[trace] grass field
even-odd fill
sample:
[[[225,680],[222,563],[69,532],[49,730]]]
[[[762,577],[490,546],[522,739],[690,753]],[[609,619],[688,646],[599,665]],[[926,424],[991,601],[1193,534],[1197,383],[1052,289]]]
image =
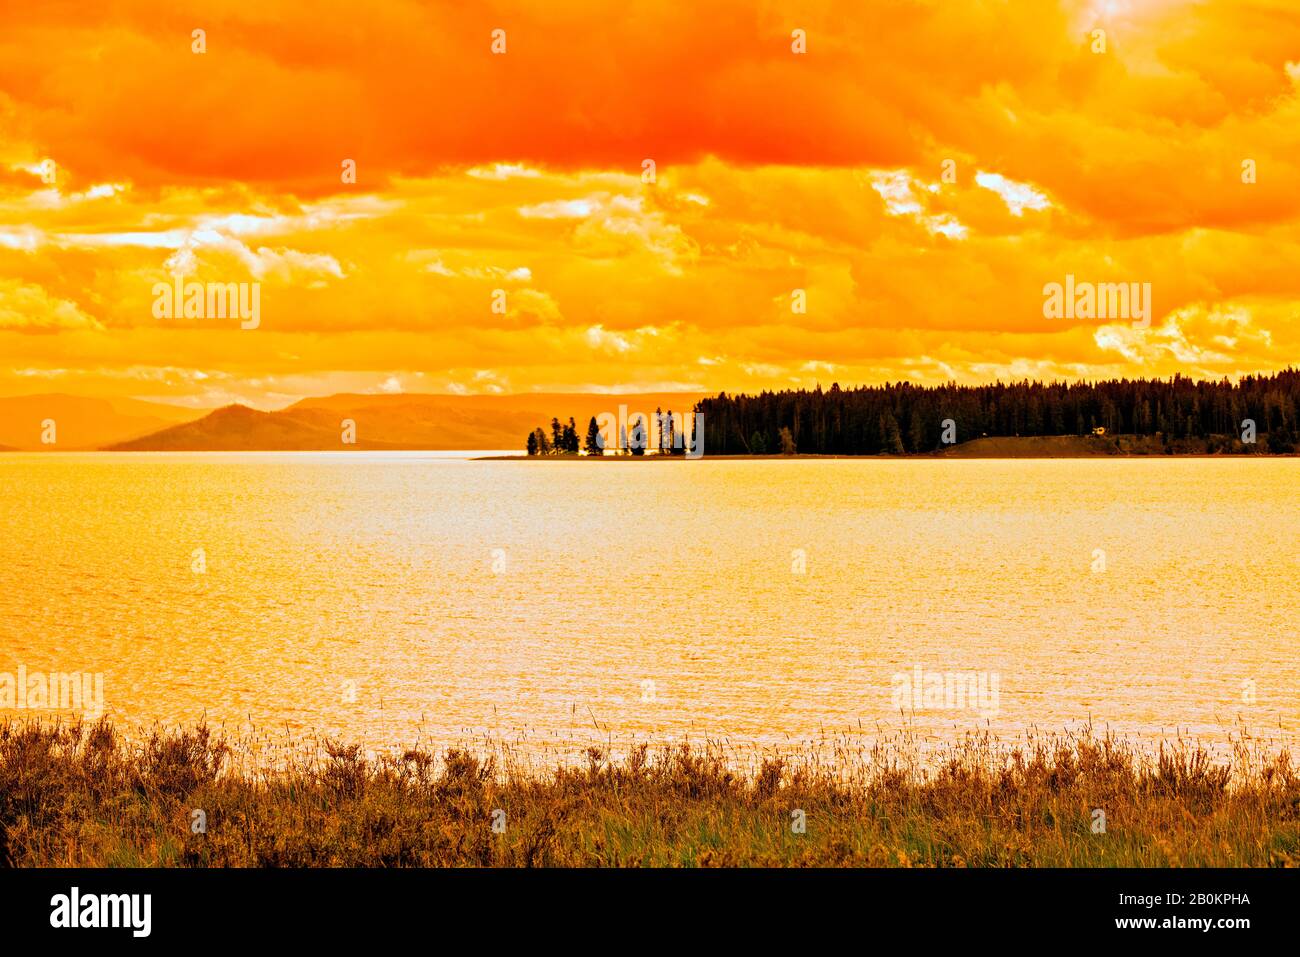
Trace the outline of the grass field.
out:
[[[582,764],[539,774],[461,750],[366,759],[358,747],[329,743],[277,770],[243,771],[238,748],[204,727],[163,732],[129,743],[108,723],[59,725],[29,722],[0,723],[0,860],[11,866],[893,866],[1042,867],[1107,866],[1300,866],[1300,783],[1285,749],[1269,754],[1241,739],[1233,757],[1218,763],[1198,747],[1174,743],[1149,754],[1089,729],[1006,745],[976,734],[923,767],[904,742],[888,741],[830,762],[768,755],[741,771],[718,747],[638,747],[616,762],[592,748]]]

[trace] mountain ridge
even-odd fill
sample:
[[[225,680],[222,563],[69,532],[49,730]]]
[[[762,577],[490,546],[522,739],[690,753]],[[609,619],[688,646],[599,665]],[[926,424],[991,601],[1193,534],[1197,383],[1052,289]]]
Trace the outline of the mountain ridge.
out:
[[[305,398],[277,411],[263,412],[237,403],[216,409],[201,418],[102,446],[106,451],[290,451],[379,450],[445,451],[522,449],[526,436],[536,427],[548,428],[553,416],[565,421],[572,415],[582,432],[590,418],[605,412],[617,415],[620,405],[627,405],[630,412],[689,411],[703,393],[645,393],[629,394],[539,393],[503,396],[482,395],[466,396],[427,393],[375,394],[341,393],[329,396]]]
[[[38,393],[0,398],[0,446],[13,451],[90,450],[140,437],[203,416],[207,410],[186,408],[131,398],[99,398],[60,393]],[[46,423],[53,423],[52,431]]]

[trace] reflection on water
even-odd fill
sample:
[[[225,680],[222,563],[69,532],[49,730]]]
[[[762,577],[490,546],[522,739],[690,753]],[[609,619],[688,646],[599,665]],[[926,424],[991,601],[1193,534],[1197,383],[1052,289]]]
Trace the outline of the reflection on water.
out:
[[[1290,736],[1300,718],[1298,461],[1205,459],[1008,461],[810,460],[583,463],[471,461],[424,454],[1,454],[0,672],[103,673],[106,713],[129,724],[212,721],[339,737],[375,748],[450,743],[488,734],[530,750],[636,737],[709,737],[788,748],[829,733],[872,736],[904,725],[945,740],[977,727],[1010,736],[1032,727],[1053,731],[1082,721],[1151,737],[1181,732],[1215,743],[1242,724],[1263,735]]]

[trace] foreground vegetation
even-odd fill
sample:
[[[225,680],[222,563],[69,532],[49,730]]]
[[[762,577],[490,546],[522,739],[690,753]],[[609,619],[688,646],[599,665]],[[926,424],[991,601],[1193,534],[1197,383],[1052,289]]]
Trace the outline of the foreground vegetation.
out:
[[[1218,764],[1196,746],[1167,745],[1147,758],[1116,738],[1083,733],[1034,738],[1006,748],[987,736],[973,736],[922,766],[897,740],[827,763],[766,755],[744,772],[719,747],[638,747],[618,761],[593,748],[581,764],[540,775],[456,749],[437,756],[422,749],[367,761],[358,747],[329,743],[275,771],[244,771],[231,759],[238,751],[206,727],[154,734],[129,744],[108,724],[0,723],[0,861],[13,866],[1285,866],[1300,864],[1300,782],[1285,750],[1267,756],[1239,741],[1234,758]]]

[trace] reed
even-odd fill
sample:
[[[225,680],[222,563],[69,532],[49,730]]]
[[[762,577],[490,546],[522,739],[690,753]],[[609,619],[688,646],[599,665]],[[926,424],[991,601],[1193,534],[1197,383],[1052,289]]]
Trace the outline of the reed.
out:
[[[367,758],[358,746],[325,741],[271,769],[240,759],[241,743],[203,726],[128,739],[108,722],[63,724],[11,721],[0,724],[0,861],[12,866],[508,866],[908,866],[1043,867],[1288,866],[1300,864],[1300,783],[1287,749],[1269,753],[1248,737],[1236,740],[1231,756],[1218,760],[1197,745],[1172,741],[1149,753],[1092,728],[1007,743],[978,733],[921,760],[912,742],[894,739],[818,757],[762,752],[746,765],[720,744],[637,746],[615,759],[600,748],[544,772],[496,754],[421,749]]]

